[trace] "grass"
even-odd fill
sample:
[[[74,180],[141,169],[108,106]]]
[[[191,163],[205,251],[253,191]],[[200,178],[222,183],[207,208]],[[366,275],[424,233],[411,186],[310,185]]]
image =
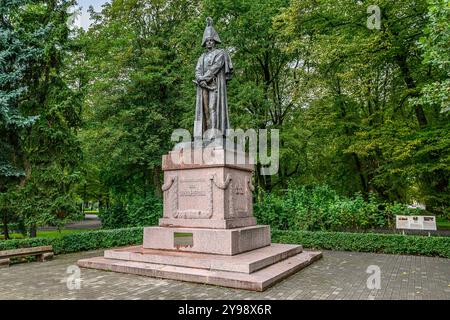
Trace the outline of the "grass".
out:
[[[64,235],[74,234],[84,232],[93,231],[89,229],[83,229],[81,230],[66,230],[56,231],[58,230],[50,231],[37,231],[37,237],[42,238],[59,238],[63,236]],[[29,237],[22,235],[24,234],[16,233],[11,233],[10,236],[11,239],[25,239]],[[1,238],[0,238],[0,240],[5,240]]]
[[[438,231],[439,230],[450,230],[450,222],[449,220],[437,219],[436,223]]]
[[[84,214],[98,214],[98,210],[86,210],[85,209]]]

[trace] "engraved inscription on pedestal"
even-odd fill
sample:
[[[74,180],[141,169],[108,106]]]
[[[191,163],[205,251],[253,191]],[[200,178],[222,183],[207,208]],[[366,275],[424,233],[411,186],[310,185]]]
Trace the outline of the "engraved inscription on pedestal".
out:
[[[178,196],[178,202],[177,209],[174,214],[173,218],[185,218],[189,219],[202,218],[211,218],[213,214],[212,184],[212,182],[204,179],[181,179],[180,182]]]
[[[168,182],[164,185],[162,189],[164,192],[164,206],[170,208],[170,212],[173,218],[188,219],[208,219],[212,217],[213,211],[212,188],[212,181],[203,179],[180,179],[176,176],[169,177]]]

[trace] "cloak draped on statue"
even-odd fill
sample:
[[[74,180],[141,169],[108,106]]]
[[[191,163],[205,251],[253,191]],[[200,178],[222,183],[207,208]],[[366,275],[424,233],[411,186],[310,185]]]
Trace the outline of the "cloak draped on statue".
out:
[[[195,76],[197,84],[204,80],[208,86],[204,87],[197,85],[196,106],[194,128],[194,139],[201,139],[205,131],[209,129],[217,129],[221,131],[222,135],[226,135],[226,130],[230,128],[227,97],[227,81],[231,79],[233,68],[229,55],[224,49],[215,49],[201,55],[198,61],[196,68]]]

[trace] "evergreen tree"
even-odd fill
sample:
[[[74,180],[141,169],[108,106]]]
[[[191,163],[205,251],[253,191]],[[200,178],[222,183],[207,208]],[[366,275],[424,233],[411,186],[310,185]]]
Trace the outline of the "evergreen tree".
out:
[[[9,0],[0,2],[0,211],[5,235],[8,239],[8,223],[12,215],[10,201],[7,192],[11,187],[18,183],[20,178],[25,177],[24,164],[24,155],[21,143],[21,139],[24,129],[29,127],[36,121],[37,117],[23,115],[19,107],[24,100],[28,90],[26,77],[32,63],[42,54],[42,50],[29,44],[29,39],[27,35],[38,39],[43,29],[26,30],[20,23],[20,6],[25,6],[31,4],[32,0]]]
[[[58,225],[71,218],[77,213],[74,196],[70,188],[76,179],[76,170],[80,160],[80,151],[75,129],[80,125],[80,107],[75,84],[67,82],[63,66],[70,50],[69,28],[67,21],[69,17],[68,8],[75,4],[74,0],[15,1],[2,2],[2,43],[6,50],[2,50],[3,68],[0,78],[2,91],[1,118],[2,129],[6,133],[0,158],[3,162],[3,177],[15,176],[19,178],[15,183],[3,184],[3,192],[7,194],[4,198],[17,199],[9,209],[20,216],[31,229],[31,234],[36,235],[36,226],[52,224]]]

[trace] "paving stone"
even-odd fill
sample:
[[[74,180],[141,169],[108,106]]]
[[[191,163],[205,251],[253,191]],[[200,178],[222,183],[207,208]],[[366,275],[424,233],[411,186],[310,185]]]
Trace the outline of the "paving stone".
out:
[[[53,261],[43,263],[35,262],[16,264],[0,269],[0,282],[2,286],[0,293],[0,299],[62,299],[66,300],[85,299],[99,300],[124,299],[159,299],[163,300],[190,299],[202,300],[221,299],[225,300],[232,299],[246,300],[259,299],[331,299],[335,300],[362,299],[366,300],[404,299],[415,300],[438,299],[450,300],[450,259],[416,256],[409,256],[351,252],[323,251],[323,258],[307,268],[302,270],[263,292],[251,292],[193,283],[151,278],[135,275],[85,269],[81,269],[81,289],[68,289],[67,282],[73,274],[67,272],[68,266],[75,266],[78,260],[102,255],[102,251],[87,252],[55,256]],[[381,289],[368,289],[366,283],[369,275],[366,271],[369,265],[378,265],[381,271]]]

